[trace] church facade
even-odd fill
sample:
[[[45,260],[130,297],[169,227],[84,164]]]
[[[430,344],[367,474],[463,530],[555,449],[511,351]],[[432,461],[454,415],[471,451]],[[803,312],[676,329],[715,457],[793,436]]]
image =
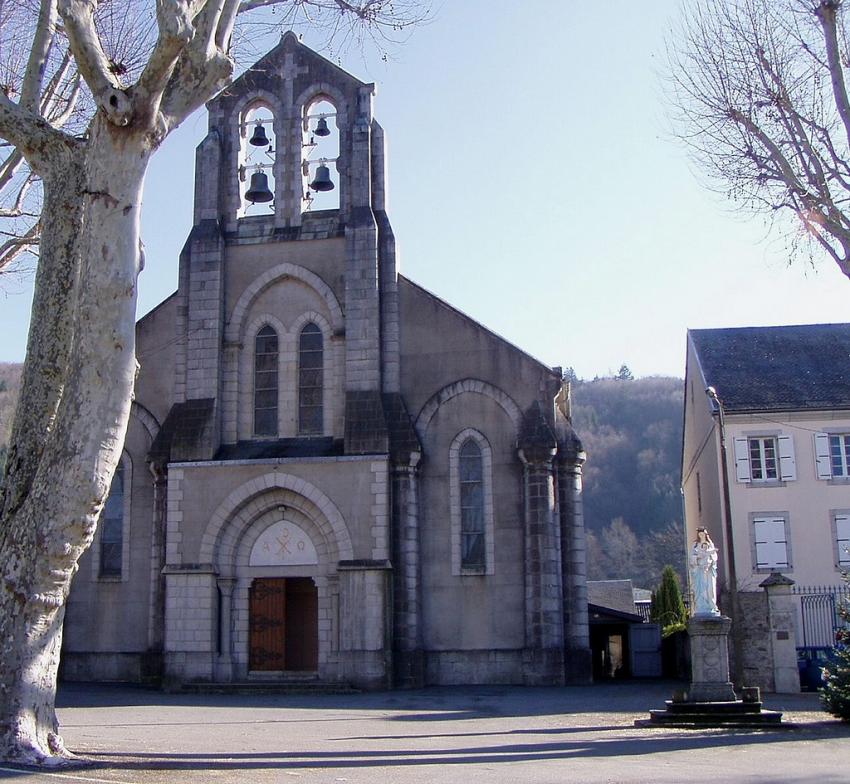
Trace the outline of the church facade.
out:
[[[307,48],[288,32],[279,45],[209,103],[209,133],[197,148],[194,223],[180,258],[178,290],[137,324],[137,353],[141,367],[124,451],[95,541],[80,563],[67,608],[63,658],[64,678],[138,680],[161,675],[167,683],[310,679],[368,688],[464,683],[558,684],[590,680],[590,663],[581,491],[582,449],[569,420],[569,390],[557,369],[548,368],[397,272],[394,235],[386,211],[383,130],[372,115],[374,90]]]

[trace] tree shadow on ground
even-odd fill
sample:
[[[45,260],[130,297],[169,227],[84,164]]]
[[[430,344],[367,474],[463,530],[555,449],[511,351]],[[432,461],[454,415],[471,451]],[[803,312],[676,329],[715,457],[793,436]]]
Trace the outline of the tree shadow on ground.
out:
[[[455,765],[512,763],[609,757],[633,757],[681,751],[719,750],[746,745],[752,746],[793,742],[849,738],[850,730],[846,725],[832,724],[807,729],[786,731],[746,731],[702,730],[685,733],[652,736],[643,731],[621,726],[595,726],[562,729],[565,734],[584,732],[592,734],[634,732],[629,738],[616,736],[534,743],[510,743],[426,749],[419,748],[329,751],[279,751],[236,753],[121,753],[92,755],[96,767],[124,770],[206,770],[215,771],[265,769],[403,767],[427,765]],[[412,736],[429,739],[435,736]]]

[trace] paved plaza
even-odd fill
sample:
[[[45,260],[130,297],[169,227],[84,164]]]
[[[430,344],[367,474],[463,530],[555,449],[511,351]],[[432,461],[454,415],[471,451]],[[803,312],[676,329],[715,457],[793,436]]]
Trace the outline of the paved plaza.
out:
[[[758,782],[762,784],[809,782],[828,784],[850,781],[850,728],[820,712],[815,694],[766,697],[766,707],[784,710],[794,728],[768,731],[634,728],[633,720],[645,717],[649,708],[660,707],[678,683],[635,682],[568,688],[473,687],[345,695],[176,695],[121,686],[66,684],[58,695],[63,734],[69,747],[94,761],[89,767],[45,775],[0,766],[0,777],[21,784],[151,784],[168,781],[195,784],[335,783],[424,782],[474,784],[481,782],[535,783]]]

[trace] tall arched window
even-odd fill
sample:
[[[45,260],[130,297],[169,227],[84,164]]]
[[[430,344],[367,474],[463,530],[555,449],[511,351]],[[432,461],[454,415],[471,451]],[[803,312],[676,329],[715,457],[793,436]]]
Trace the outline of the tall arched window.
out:
[[[124,468],[123,463],[119,462],[115,472],[100,520],[100,559],[99,576],[104,577],[121,577],[123,564],[124,518]]]
[[[461,446],[459,454],[460,513],[461,519],[461,568],[482,568],[486,566],[485,540],[483,465],[481,448],[474,439],[468,438]]]
[[[300,333],[299,344],[298,396],[299,400],[299,435],[315,435],[323,433],[323,394],[324,382],[323,371],[324,357],[322,332],[316,324],[311,322],[304,326]]]
[[[254,434],[260,436],[275,436],[278,432],[278,337],[276,331],[270,325],[265,325],[258,331],[255,339],[254,366]]]

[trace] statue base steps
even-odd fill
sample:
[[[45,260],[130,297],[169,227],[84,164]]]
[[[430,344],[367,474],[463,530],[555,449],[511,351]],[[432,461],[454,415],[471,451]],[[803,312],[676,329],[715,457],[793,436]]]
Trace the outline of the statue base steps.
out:
[[[686,701],[682,702],[671,700],[666,702],[665,710],[651,710],[649,718],[635,721],[635,726],[644,727],[659,726],[685,728],[728,727],[757,728],[789,728],[789,724],[781,724],[782,712],[763,709],[761,702],[745,702],[740,700],[708,702]]]

